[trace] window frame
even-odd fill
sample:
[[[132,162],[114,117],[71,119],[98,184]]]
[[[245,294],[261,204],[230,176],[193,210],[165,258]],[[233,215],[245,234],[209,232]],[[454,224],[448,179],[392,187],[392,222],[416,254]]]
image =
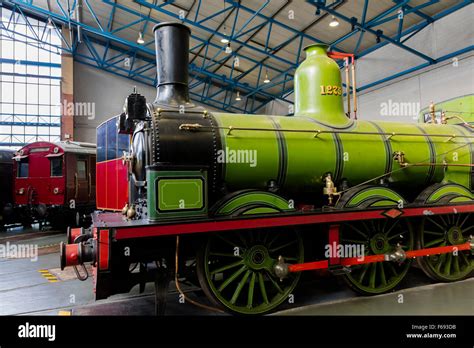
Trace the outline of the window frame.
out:
[[[16,160],[17,164],[16,171],[17,171],[16,176],[16,178],[20,179],[24,179],[29,178],[29,160],[28,158],[24,158],[17,161]],[[23,167],[22,164],[26,164],[26,176],[22,176],[21,174],[22,172],[21,168]]]
[[[53,157],[49,159],[50,161],[50,177],[53,178],[59,178],[64,176],[64,161],[62,156],[58,156],[60,157]],[[59,160],[61,165],[61,175],[53,175],[53,161],[56,161],[54,160]]]
[[[88,163],[87,159],[80,158],[80,159],[78,158],[76,162],[76,171],[78,180],[88,180],[88,174],[87,176],[88,170]],[[84,163],[84,177],[81,177],[79,169],[79,163]]]

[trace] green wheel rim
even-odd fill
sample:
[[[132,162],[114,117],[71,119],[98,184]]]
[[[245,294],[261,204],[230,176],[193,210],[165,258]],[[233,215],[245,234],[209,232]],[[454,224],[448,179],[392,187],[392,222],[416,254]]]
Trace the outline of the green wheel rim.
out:
[[[419,248],[430,248],[463,244],[468,240],[470,235],[474,233],[474,216],[471,214],[453,214],[449,215],[441,215],[425,217],[420,226],[418,237],[418,244]],[[469,251],[458,251],[456,255],[452,253],[437,255],[433,255],[421,258],[418,262],[427,275],[436,280],[448,282],[460,280],[469,276],[474,271],[474,260]]]
[[[215,301],[229,311],[241,314],[261,314],[271,311],[287,299],[294,289],[300,277],[300,273],[293,273],[287,278],[281,281],[274,275],[273,268],[280,255],[284,257],[285,261],[290,264],[303,262],[303,243],[299,233],[292,231],[263,230],[255,231],[239,231],[219,234],[209,237],[200,263],[205,283],[203,287],[205,291],[210,293]]]
[[[355,222],[341,226],[340,242],[343,246],[362,247],[366,256],[370,255],[383,254],[391,252],[396,248],[399,243],[404,251],[413,250],[414,244],[414,236],[412,227],[410,223],[404,219],[390,220],[378,220]],[[381,262],[361,265],[352,267],[350,273],[343,275],[346,281],[353,290],[365,295],[374,295],[384,293],[392,290],[401,282],[407,273],[411,264],[411,259],[402,263],[388,262]]]

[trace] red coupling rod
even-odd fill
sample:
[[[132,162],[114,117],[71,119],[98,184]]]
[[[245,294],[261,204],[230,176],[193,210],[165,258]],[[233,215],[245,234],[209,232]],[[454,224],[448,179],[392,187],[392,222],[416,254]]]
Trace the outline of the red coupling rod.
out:
[[[440,254],[444,254],[457,251],[472,250],[472,242],[469,241],[459,245],[438,247],[407,251],[404,256],[407,258],[412,258]],[[351,266],[386,261],[390,261],[389,254],[379,254],[377,255],[371,255],[358,258],[354,257],[350,258],[341,258],[339,265],[342,266]],[[326,269],[329,268],[329,263],[327,259],[322,261],[311,262],[305,263],[288,265],[288,272],[298,272],[310,270]]]

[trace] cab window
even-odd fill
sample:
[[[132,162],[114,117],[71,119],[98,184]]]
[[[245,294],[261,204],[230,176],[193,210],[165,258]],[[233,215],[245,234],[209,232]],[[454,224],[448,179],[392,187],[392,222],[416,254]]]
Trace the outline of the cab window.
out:
[[[61,177],[63,174],[63,162],[62,158],[53,158],[50,160],[51,176],[52,177]]]
[[[98,127],[97,132],[97,162],[101,162],[106,161],[107,157],[106,152],[106,123],[105,123]]]
[[[112,120],[107,121],[107,127],[106,131],[107,137],[107,160],[111,160],[117,158],[117,135],[118,135],[116,123],[116,118],[110,119]]]
[[[17,177],[20,178],[24,178],[28,177],[29,169],[29,164],[28,159],[23,159],[17,162]]]

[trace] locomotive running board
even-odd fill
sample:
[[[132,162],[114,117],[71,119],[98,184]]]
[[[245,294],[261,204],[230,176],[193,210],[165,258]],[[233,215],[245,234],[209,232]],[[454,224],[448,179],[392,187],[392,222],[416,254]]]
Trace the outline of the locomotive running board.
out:
[[[278,216],[238,217],[232,219],[196,220],[179,223],[159,223],[142,225],[137,221],[126,222],[122,221],[108,221],[103,216],[95,221],[95,226],[99,228],[107,228],[114,229],[114,239],[118,240],[142,238],[156,237],[168,235],[174,235],[215,232],[237,230],[319,224],[327,224],[375,219],[381,219],[405,217],[419,217],[437,215],[451,214],[474,213],[474,204],[465,204],[464,205],[446,206],[412,207],[401,209],[389,209],[340,211],[300,213],[294,214],[279,214]]]

